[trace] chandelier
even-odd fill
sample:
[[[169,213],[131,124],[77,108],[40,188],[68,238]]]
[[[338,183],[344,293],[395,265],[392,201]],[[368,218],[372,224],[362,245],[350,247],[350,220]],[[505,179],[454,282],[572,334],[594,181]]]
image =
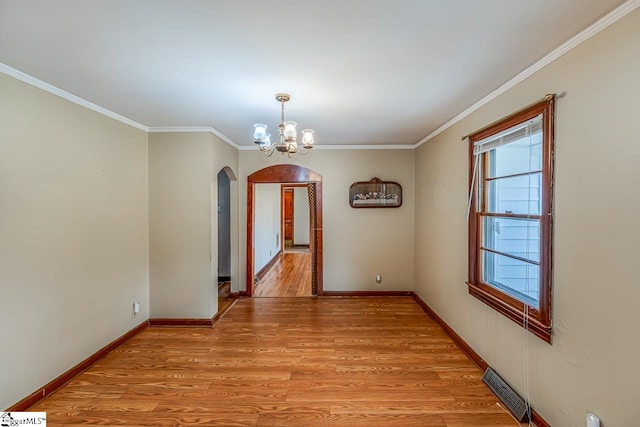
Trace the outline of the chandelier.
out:
[[[276,100],[281,103],[281,122],[278,126],[279,134],[279,141],[270,142],[270,134],[266,132],[267,126],[261,123],[254,124],[254,142],[259,145],[260,150],[267,156],[271,156],[276,151],[287,154],[290,158],[294,154],[306,155],[313,147],[314,141],[314,131],[311,129],[305,129],[301,131],[302,135],[302,147],[298,147],[296,129],[297,123],[293,121],[285,121],[284,108],[285,103],[290,100],[290,95],[284,93],[280,93],[275,96]]]

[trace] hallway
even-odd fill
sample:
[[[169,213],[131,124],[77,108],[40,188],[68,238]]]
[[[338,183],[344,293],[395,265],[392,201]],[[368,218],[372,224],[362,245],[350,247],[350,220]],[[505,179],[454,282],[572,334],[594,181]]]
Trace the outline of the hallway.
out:
[[[287,251],[280,256],[279,260],[275,263],[258,283],[255,288],[254,297],[307,297],[312,296],[311,289],[311,254],[308,250],[303,252],[297,251]]]

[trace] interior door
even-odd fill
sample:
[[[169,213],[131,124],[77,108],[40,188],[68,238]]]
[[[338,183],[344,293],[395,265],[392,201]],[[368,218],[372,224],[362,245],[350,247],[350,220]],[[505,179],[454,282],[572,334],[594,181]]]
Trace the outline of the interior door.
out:
[[[293,205],[294,197],[293,188],[285,188],[284,193],[284,210],[283,215],[284,235],[284,241],[290,245],[294,244],[293,243],[293,235],[294,213],[294,203]]]

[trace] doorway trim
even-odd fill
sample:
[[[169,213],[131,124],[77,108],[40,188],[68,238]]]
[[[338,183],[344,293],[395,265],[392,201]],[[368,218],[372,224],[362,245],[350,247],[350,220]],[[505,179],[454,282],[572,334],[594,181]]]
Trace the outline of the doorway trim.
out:
[[[286,194],[289,188],[291,191],[292,204],[291,233],[291,243],[293,247],[295,225],[294,210],[293,206],[295,197],[294,194],[293,187],[287,184],[281,184],[280,195],[281,195],[280,214],[280,227],[282,239],[281,237],[280,241],[281,245],[281,249],[283,253],[286,245],[286,229],[285,224],[286,202]],[[303,184],[295,184],[298,185],[307,185]]]
[[[307,202],[311,205],[311,200],[310,200],[308,188],[309,184],[307,183],[289,183],[285,184],[281,184],[281,197],[284,202],[284,195],[286,189],[304,188],[307,189]],[[311,250],[311,241],[313,226],[311,215],[311,207],[309,205],[309,217],[307,221],[307,225],[309,238],[309,244],[303,245],[307,247]],[[284,203],[281,206],[281,235],[284,236]],[[281,241],[281,248],[284,254],[285,241],[283,238]],[[295,217],[293,223],[294,237],[295,235]],[[292,238],[292,244],[295,248],[295,238]],[[295,195],[294,197],[294,205],[295,203]]]
[[[311,212],[311,226],[310,247],[312,259],[311,263],[312,271],[311,277],[312,283],[312,295],[317,296],[323,295],[323,268],[322,255],[323,251],[322,204],[322,176],[307,168],[295,165],[280,164],[278,165],[270,166],[255,172],[247,177],[247,219],[246,280],[246,296],[252,296],[254,284],[254,251],[253,242],[254,214],[255,206],[254,202],[255,184],[262,183],[290,184],[303,183],[308,184]]]

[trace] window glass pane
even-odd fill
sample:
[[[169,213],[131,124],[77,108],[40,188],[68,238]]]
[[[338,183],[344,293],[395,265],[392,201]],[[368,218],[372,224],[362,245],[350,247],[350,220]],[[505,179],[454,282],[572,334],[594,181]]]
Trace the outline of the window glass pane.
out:
[[[487,211],[494,213],[508,213],[521,214],[540,215],[542,210],[541,183],[542,173],[532,173],[532,174],[507,178],[500,178],[487,182]]]
[[[493,177],[510,175],[540,170],[542,169],[542,130],[521,138],[508,144],[501,146],[490,151],[491,164],[489,170],[489,176]]]
[[[539,262],[540,258],[540,224],[539,220],[532,220],[511,218],[493,217],[483,217],[483,247],[533,261]]]
[[[539,289],[540,271],[539,266],[482,250],[483,276],[482,280],[486,283],[519,300],[527,304],[536,309],[539,309]]]

